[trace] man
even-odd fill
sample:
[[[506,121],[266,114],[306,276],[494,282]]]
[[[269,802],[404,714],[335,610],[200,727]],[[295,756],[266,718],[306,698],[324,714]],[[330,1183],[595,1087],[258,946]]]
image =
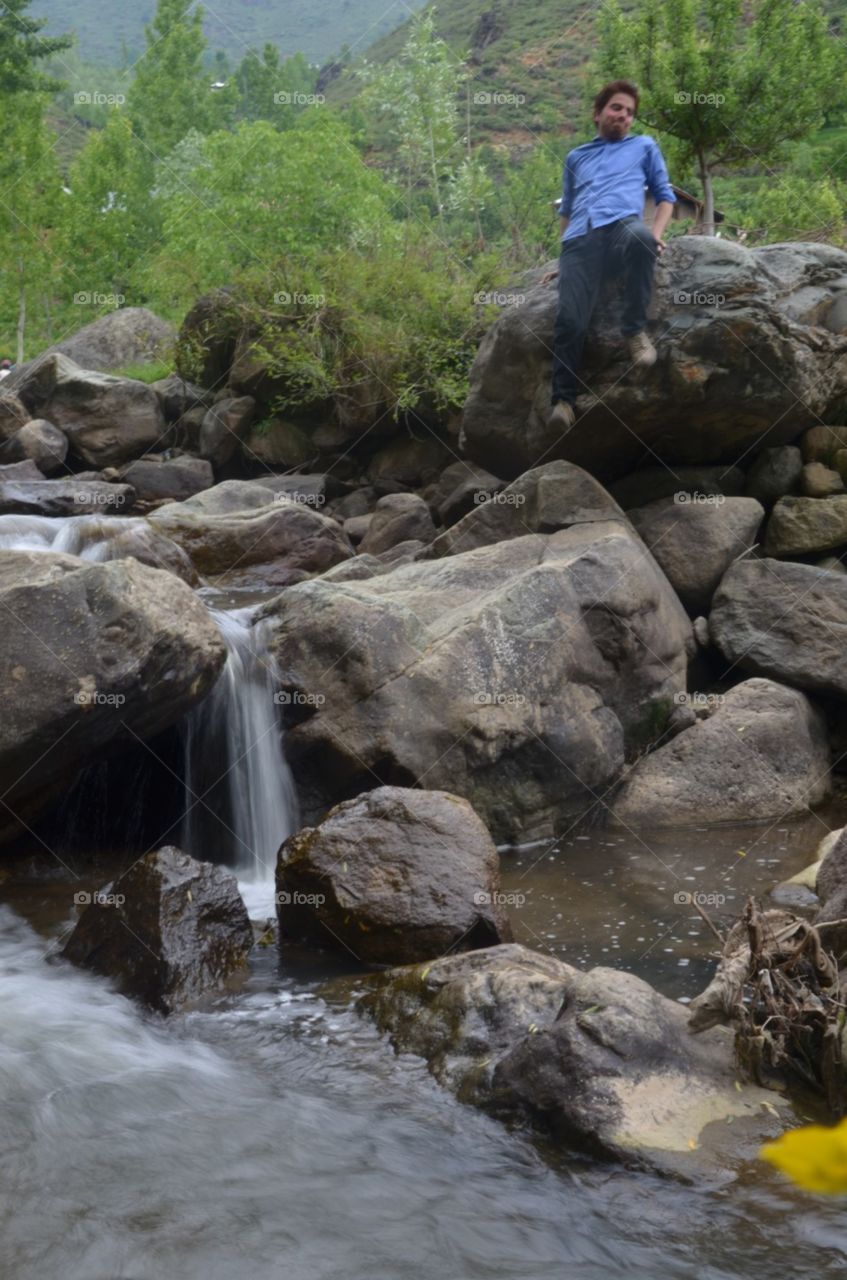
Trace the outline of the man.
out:
[[[623,272],[625,295],[621,332],[627,340],[634,365],[646,368],[655,362],[657,352],[644,331],[652,288],[655,260],[665,247],[662,237],[676,201],[658,144],[647,135],[629,135],[639,100],[638,88],[626,79],[605,84],[594,100],[594,119],[598,136],[566,155],[560,216],[561,245],[558,307],[554,332],[554,356],[550,426],[566,434],[574,425],[582,352],[586,333],[604,278]],[[656,210],[651,230],[642,221],[645,183],[656,202]]]

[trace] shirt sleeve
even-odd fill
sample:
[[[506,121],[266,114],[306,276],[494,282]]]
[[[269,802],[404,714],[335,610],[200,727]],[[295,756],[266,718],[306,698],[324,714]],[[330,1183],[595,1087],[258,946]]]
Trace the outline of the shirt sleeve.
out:
[[[671,187],[665,162],[659,147],[655,140],[651,139],[645,155],[644,166],[647,186],[657,205],[662,202],[676,203],[676,198]]]
[[[559,210],[559,217],[570,219],[572,210],[574,187],[574,182],[573,173],[571,165],[571,154],[569,154],[565,161],[563,176],[563,183],[562,198]]]

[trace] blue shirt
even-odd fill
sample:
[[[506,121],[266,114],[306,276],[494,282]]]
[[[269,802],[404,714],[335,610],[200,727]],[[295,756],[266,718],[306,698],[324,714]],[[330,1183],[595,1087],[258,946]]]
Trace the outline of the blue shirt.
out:
[[[570,221],[562,240],[568,240],[583,235],[588,231],[631,215],[644,216],[645,183],[657,205],[663,201],[675,203],[676,199],[669,182],[667,169],[659,147],[654,139],[646,135],[631,135],[612,142],[599,137],[572,150],[566,157],[563,176],[563,193],[559,213]]]

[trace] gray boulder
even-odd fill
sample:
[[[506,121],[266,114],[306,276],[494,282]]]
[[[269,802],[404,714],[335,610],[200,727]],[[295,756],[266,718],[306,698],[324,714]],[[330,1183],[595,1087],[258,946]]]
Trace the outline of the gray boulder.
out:
[[[483,467],[466,461],[458,461],[445,468],[426,496],[430,506],[442,524],[449,527],[486,500],[506,487],[504,482]]]
[[[462,418],[461,452],[499,474],[511,478],[544,460],[560,456],[586,467],[604,480],[630,471],[649,449],[662,463],[732,463],[766,434],[770,445],[788,443],[847,395],[847,334],[828,331],[822,316],[847,295],[847,252],[826,244],[776,244],[753,249],[713,237],[681,236],[671,241],[657,269],[649,332],[658,337],[659,360],[649,371],[636,373],[619,334],[620,298],[612,295],[597,308],[587,342],[582,378],[587,391],[578,401],[578,423],[566,437],[547,428],[557,284],[528,288],[525,303],[508,307],[484,337],[470,374],[470,387]]]
[[[0,514],[28,514],[57,517],[93,514],[110,515],[123,514],[130,510],[135,500],[135,490],[129,484],[114,484],[100,480],[87,479],[77,476],[64,479],[16,480],[0,480]]]
[[[489,832],[466,800],[446,792],[381,787],[334,807],[317,828],[305,828],[288,839],[280,850],[276,880],[280,941],[304,941],[324,947],[345,949],[365,963],[407,963],[512,940],[499,883],[499,857]]]
[[[389,495],[379,499],[361,543],[362,553],[378,554],[406,541],[413,540],[426,544],[437,535],[427,504],[416,494],[399,493]]]
[[[769,506],[780,498],[794,493],[799,489],[803,472],[803,460],[801,451],[796,445],[784,445],[763,450],[756,458],[747,475],[746,494],[756,499],[764,505]]]
[[[610,484],[608,491],[624,510],[641,507],[661,499],[683,494],[689,496],[740,496],[745,491],[745,477],[743,471],[733,466],[684,466],[676,465],[671,468],[664,466],[643,467]]]
[[[18,433],[21,427],[29,421],[31,416],[27,408],[21,400],[7,385],[8,377],[0,386],[0,441],[6,441]]]
[[[206,412],[200,430],[198,451],[201,457],[208,460],[216,467],[221,467],[231,459],[240,443],[247,435],[255,415],[256,401],[248,395],[236,398],[226,398],[219,401]]]
[[[68,440],[64,433],[51,423],[41,419],[33,419],[20,428],[0,449],[0,463],[11,463],[29,459],[34,462],[44,476],[51,476],[63,470],[69,446]]]
[[[627,827],[698,827],[719,823],[762,821],[798,815],[823,801],[830,794],[830,756],[825,719],[804,694],[769,680],[751,678],[714,700],[715,711],[636,763],[611,803],[611,825]]]
[[[204,995],[222,990],[232,978],[245,970],[253,939],[252,927],[233,874],[209,863],[197,861],[171,845],[141,856],[128,870],[98,892],[77,896],[89,900],[61,955],[72,963],[111,979],[118,990],[162,1013],[169,1014],[196,1003]]]
[[[399,438],[390,442],[373,457],[368,468],[368,480],[378,493],[393,492],[395,487],[417,488],[427,484],[435,478],[451,456],[444,444],[432,435],[421,439],[409,438]]]
[[[814,498],[824,498],[844,493],[845,487],[841,476],[838,471],[831,468],[820,462],[812,462],[804,465],[800,485],[802,496]]]
[[[183,500],[214,486],[214,475],[212,465],[206,460],[189,456],[170,458],[152,456],[136,460],[121,470],[121,479],[132,486],[139,501]]]
[[[304,430],[295,424],[280,418],[275,418],[260,428],[252,427],[242,443],[242,455],[246,463],[252,463],[285,469],[303,466],[314,460],[319,451]]]
[[[664,499],[628,512],[629,518],[667,576],[682,602],[692,616],[707,612],[714,592],[731,562],[754,546],[757,532],[765,513],[760,503],[751,498],[703,495],[698,501],[682,493],[677,499]]]
[[[82,368],[106,372],[128,366],[157,362],[168,354],[173,345],[176,334],[175,326],[144,307],[128,307],[111,311],[86,325],[68,338],[48,348],[42,355],[60,354],[69,358]]]
[[[788,496],[779,500],[774,507],[768,522],[765,539],[765,550],[767,555],[780,558],[828,551],[847,543],[847,495],[819,498]]]

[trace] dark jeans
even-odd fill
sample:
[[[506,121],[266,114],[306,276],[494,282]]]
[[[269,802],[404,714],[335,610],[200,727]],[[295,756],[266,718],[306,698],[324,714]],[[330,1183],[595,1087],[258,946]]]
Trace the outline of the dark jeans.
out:
[[[594,308],[605,280],[623,273],[625,302],[621,330],[624,337],[632,336],[645,328],[652,287],[657,248],[654,236],[637,214],[589,231],[563,243],[560,254],[558,307],[554,330],[554,346],[552,402],[565,401],[574,405],[581,384],[578,377],[585,338]]]

